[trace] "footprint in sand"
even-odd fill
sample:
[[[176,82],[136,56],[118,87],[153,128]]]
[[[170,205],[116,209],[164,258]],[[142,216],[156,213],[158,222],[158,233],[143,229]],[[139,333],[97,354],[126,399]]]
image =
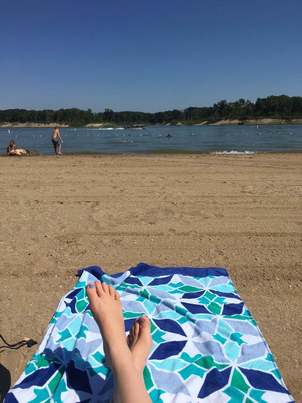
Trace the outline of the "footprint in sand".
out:
[[[295,186],[294,188],[295,194],[299,196],[302,195],[302,186]]]
[[[249,185],[250,186],[244,186],[241,188],[241,192],[244,193],[252,194],[254,191],[254,187]]]

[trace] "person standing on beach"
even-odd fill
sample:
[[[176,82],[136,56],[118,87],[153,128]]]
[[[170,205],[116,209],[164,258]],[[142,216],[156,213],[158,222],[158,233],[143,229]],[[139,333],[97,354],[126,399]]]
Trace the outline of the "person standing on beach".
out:
[[[56,155],[62,155],[61,149],[63,141],[61,136],[60,131],[58,127],[54,127],[52,132],[52,136],[51,138],[54,149]]]

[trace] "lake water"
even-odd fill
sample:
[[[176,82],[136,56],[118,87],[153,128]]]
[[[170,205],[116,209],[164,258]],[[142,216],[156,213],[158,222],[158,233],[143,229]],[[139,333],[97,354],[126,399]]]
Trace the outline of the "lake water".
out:
[[[284,125],[246,126],[148,126],[143,129],[134,129],[120,128],[114,129],[66,128],[60,129],[64,141],[63,148],[63,153],[128,153],[151,152],[224,152],[228,153],[257,152],[277,152],[302,151],[302,125]],[[17,146],[31,150],[41,154],[52,154],[53,150],[51,142],[51,129],[39,128],[24,128],[12,129],[0,128],[0,153],[5,153],[6,147],[11,138],[15,139]]]

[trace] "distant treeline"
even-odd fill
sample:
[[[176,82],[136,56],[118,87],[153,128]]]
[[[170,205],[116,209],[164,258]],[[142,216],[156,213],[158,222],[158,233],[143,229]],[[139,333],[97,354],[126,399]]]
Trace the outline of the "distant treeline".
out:
[[[238,119],[242,121],[249,119],[260,118],[276,118],[285,119],[302,118],[302,97],[281,95],[282,96],[271,96],[264,98],[258,98],[255,103],[242,98],[234,102],[229,102],[222,100],[209,107],[190,107],[183,110],[171,110],[154,113],[137,112],[131,111],[115,112],[111,109],[107,109],[103,112],[95,113],[90,109],[86,110],[82,110],[74,108],[69,109],[49,110],[36,110],[16,109],[0,110],[0,123],[24,123],[28,122],[45,124],[50,123],[67,124],[71,126],[82,126],[93,123],[100,123],[104,122],[129,125],[136,124],[174,123],[178,122],[191,123],[205,121],[213,122],[225,119]]]

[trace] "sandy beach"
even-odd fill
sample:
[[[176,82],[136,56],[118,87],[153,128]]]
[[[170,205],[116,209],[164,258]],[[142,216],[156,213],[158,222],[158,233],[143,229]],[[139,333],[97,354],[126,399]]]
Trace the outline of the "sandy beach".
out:
[[[0,242],[1,250],[0,273],[0,332],[11,344],[27,337],[40,341],[50,318],[63,294],[73,286],[77,269],[95,263],[110,273],[122,271],[141,262],[164,266],[212,266],[227,267],[238,291],[252,312],[272,350],[288,387],[298,402],[302,400],[302,316],[301,311],[302,289],[302,154],[264,154],[245,156],[201,155],[158,155],[84,156],[0,158],[0,211],[1,221]],[[0,362],[11,373],[11,382],[14,383],[35,350],[34,348],[2,352]]]

